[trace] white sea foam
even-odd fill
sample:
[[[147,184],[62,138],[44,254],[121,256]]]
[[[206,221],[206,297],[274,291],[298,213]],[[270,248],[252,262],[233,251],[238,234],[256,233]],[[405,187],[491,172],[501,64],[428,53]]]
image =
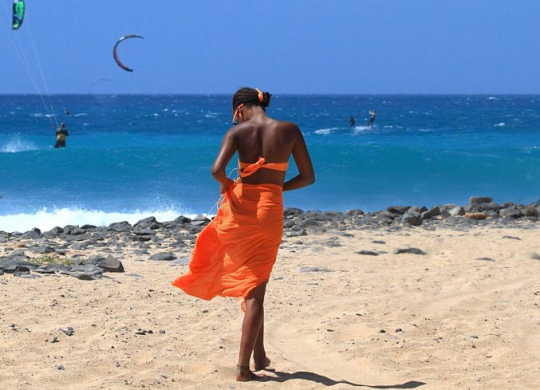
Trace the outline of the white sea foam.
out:
[[[367,126],[355,126],[353,130],[354,134],[358,134],[365,131],[370,130],[371,130],[371,128]]]
[[[39,148],[31,142],[16,137],[8,141],[0,146],[0,152],[7,153],[15,153],[32,150],[36,150]]]
[[[38,227],[41,231],[46,231],[58,226],[63,227],[67,225],[74,225],[81,226],[86,224],[98,226],[107,226],[114,222],[121,222],[126,221],[131,224],[135,224],[140,220],[152,216],[159,222],[171,221],[182,215],[192,219],[196,214],[179,212],[175,210],[140,211],[138,210],[131,212],[112,212],[108,213],[101,211],[93,211],[63,208],[52,210],[44,209],[32,214],[23,213],[19,214],[0,216],[0,231],[16,232],[24,232]]]
[[[507,124],[504,122],[500,122],[502,123],[495,124],[494,127],[503,127]]]
[[[314,132],[315,134],[324,135],[328,135],[332,133],[337,128],[329,128],[327,129],[323,129],[315,130]]]

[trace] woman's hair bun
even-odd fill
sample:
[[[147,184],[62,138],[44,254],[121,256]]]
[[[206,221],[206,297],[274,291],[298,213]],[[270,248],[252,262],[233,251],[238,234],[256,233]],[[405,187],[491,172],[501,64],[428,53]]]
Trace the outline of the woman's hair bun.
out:
[[[268,92],[263,92],[258,89],[243,87],[238,90],[233,97],[232,105],[233,111],[237,108],[239,104],[244,103],[251,103],[256,104],[264,108],[269,106],[272,95]]]
[[[262,94],[263,98],[261,102],[261,106],[265,108],[269,106],[271,98],[272,95],[268,92],[262,92]]]

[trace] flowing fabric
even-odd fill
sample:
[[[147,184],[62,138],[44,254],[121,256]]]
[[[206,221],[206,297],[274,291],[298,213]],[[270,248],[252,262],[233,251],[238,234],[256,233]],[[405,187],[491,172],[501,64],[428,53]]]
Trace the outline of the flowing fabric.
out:
[[[217,296],[245,298],[255,288],[268,280],[273,267],[282,238],[283,228],[283,198],[282,187],[274,184],[250,184],[237,183],[226,193],[216,216],[203,230],[197,238],[187,273],[176,278],[172,284],[190,295],[208,300]]]

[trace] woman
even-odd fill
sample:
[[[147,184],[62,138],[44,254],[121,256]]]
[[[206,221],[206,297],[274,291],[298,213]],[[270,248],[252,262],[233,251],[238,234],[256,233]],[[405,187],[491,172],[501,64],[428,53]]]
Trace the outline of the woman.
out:
[[[172,283],[190,295],[209,300],[216,296],[242,297],[245,314],[243,322],[240,348],[236,374],[236,381],[247,381],[260,378],[251,371],[249,365],[252,353],[255,372],[269,366],[270,362],[266,355],[264,344],[263,305],[266,287],[282,239],[283,225],[283,201],[282,192],[297,189],[314,183],[315,179],[312,163],[302,134],[296,124],[274,120],[266,115],[265,109],[269,104],[272,94],[249,88],[241,88],[234,94],[232,105],[234,125],[225,135],[219,152],[212,169],[212,175],[220,183],[223,200],[215,218],[201,233],[197,239],[190,263],[190,270]],[[236,152],[238,156],[240,178],[234,181],[227,177],[225,168]],[[299,171],[298,175],[285,182],[286,170],[291,154]]]

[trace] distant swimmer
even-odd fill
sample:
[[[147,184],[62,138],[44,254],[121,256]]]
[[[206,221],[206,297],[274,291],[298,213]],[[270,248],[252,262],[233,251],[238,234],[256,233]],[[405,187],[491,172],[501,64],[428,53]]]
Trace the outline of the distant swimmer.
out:
[[[350,125],[351,127],[355,127],[356,123],[355,125],[355,120],[354,116],[351,115],[350,118]]]
[[[68,116],[70,115],[70,111],[67,109],[65,109],[64,113],[67,117]]]
[[[371,110],[369,111],[370,119],[369,117],[368,127],[371,128],[375,120],[376,116],[376,112],[375,110]]]
[[[69,134],[69,132],[66,128],[64,123],[61,123],[60,128],[56,129],[56,142],[54,147],[57,148],[61,148],[66,147],[66,139]]]

